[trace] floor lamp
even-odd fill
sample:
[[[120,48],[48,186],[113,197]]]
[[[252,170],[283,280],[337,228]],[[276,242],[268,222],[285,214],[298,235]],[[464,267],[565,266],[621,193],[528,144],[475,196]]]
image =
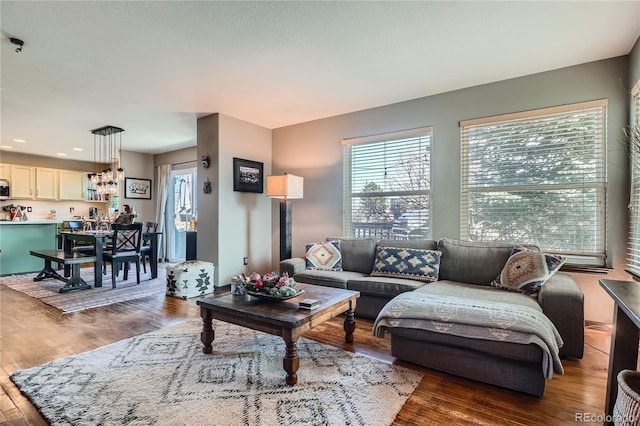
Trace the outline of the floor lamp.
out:
[[[280,199],[280,260],[291,258],[292,246],[292,238],[291,199],[299,199],[303,198],[303,177],[287,174],[282,175],[267,176],[267,197]]]

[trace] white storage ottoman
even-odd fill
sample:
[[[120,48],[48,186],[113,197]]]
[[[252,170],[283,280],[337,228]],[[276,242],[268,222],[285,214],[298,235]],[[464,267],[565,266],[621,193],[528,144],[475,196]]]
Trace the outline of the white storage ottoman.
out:
[[[192,297],[202,296],[214,292],[214,263],[196,260],[192,260],[172,265],[166,266],[167,287],[166,294],[170,296],[179,297],[186,299]]]

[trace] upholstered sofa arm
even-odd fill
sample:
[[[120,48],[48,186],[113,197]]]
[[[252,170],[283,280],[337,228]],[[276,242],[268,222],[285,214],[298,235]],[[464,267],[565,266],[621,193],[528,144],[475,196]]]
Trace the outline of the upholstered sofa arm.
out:
[[[538,300],[546,316],[554,323],[564,342],[564,346],[560,350],[560,355],[581,358],[584,352],[584,295],[573,279],[569,275],[562,273],[555,273],[540,289]]]
[[[301,258],[291,258],[289,259],[285,259],[280,262],[280,274],[287,272],[290,277],[292,277],[298,272],[304,271],[306,267],[306,263],[305,259]]]

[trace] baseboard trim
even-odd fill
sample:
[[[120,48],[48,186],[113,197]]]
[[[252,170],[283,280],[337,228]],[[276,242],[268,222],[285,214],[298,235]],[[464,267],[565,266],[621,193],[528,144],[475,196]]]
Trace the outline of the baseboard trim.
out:
[[[611,333],[613,327],[612,324],[603,322],[593,321],[589,320],[585,320],[585,329],[593,329],[603,331],[609,333]]]

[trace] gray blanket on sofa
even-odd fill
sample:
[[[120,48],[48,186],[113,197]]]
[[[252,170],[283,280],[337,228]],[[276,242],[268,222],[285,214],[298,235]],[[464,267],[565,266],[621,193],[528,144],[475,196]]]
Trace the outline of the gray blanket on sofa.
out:
[[[453,297],[412,292],[406,292],[397,296],[382,309],[375,322],[373,332],[376,337],[384,337],[385,330],[396,328],[422,329],[434,332],[449,334],[467,338],[509,342],[521,344],[534,344],[540,347],[543,353],[543,372],[546,378],[551,378],[554,371],[559,374],[563,374],[563,368],[559,356],[559,348],[563,346],[563,341],[552,322],[541,312],[529,307],[513,304],[457,297]]]

